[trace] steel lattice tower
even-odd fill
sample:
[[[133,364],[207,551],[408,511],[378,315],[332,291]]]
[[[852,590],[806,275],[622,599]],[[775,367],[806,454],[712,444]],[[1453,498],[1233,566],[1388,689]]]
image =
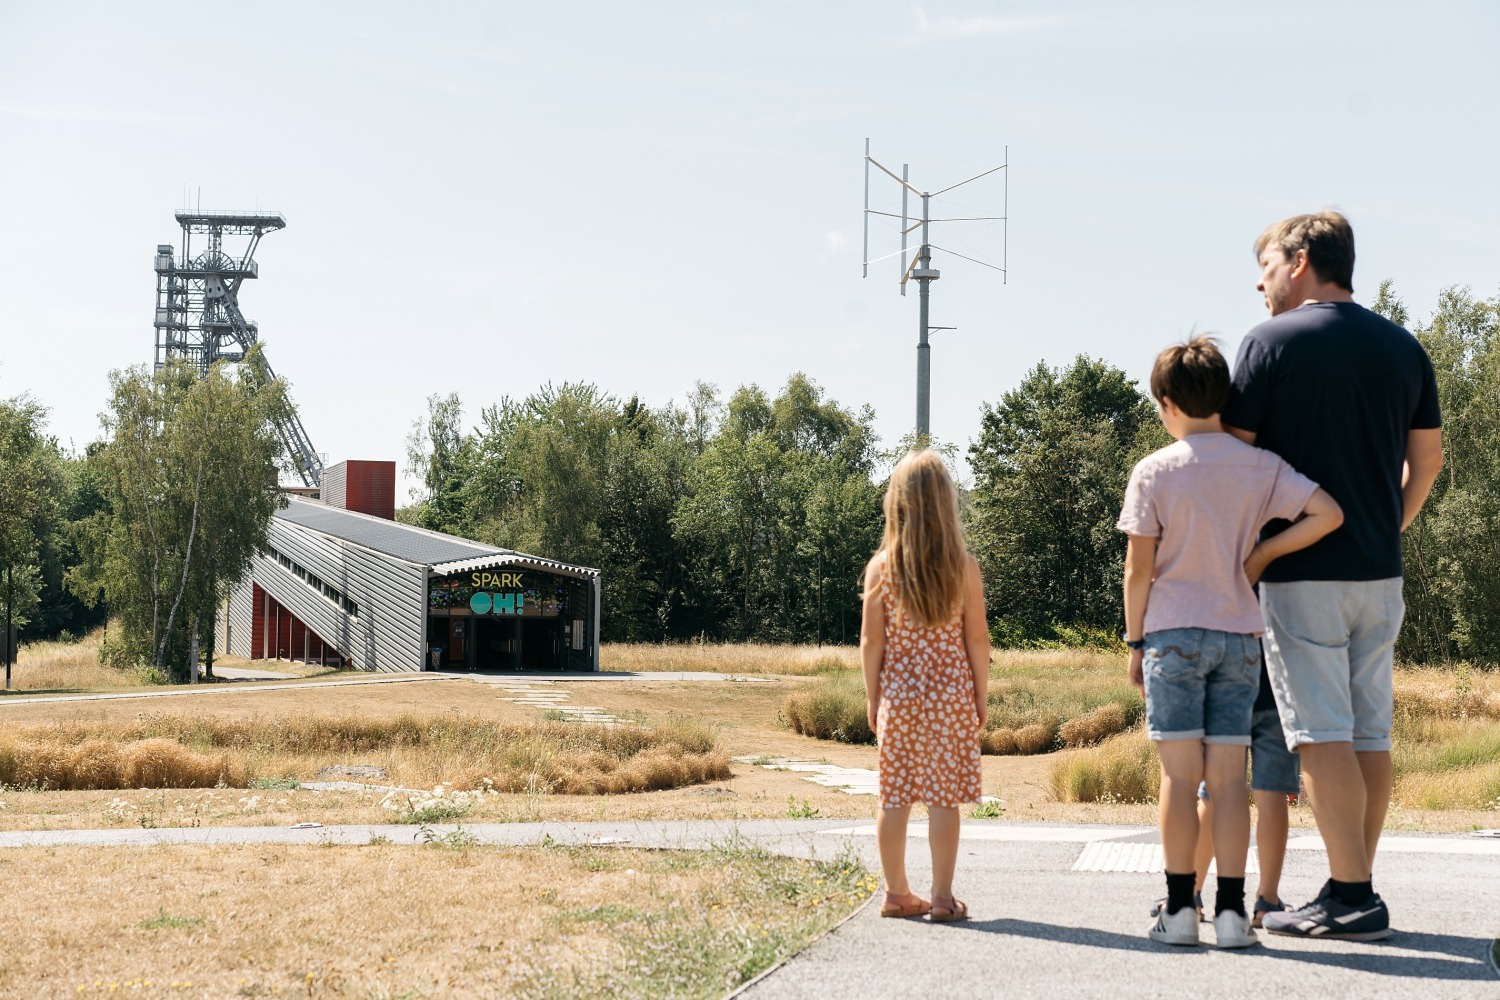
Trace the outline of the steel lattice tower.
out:
[[[171,358],[185,358],[204,374],[215,361],[240,361],[258,339],[258,326],[244,318],[237,299],[242,281],[258,277],[258,266],[253,256],[263,234],[285,228],[285,220],[281,213],[180,211],[174,216],[182,228],[182,255],[175,259],[173,245],[158,245],[154,264],[157,273],[155,367],[159,369]],[[275,419],[293,469],[307,487],[319,486],[324,465],[291,405]],[[194,256],[193,237],[206,237],[206,246]],[[267,378],[275,377],[262,351],[260,364]],[[225,248],[224,237],[235,237],[237,254]]]

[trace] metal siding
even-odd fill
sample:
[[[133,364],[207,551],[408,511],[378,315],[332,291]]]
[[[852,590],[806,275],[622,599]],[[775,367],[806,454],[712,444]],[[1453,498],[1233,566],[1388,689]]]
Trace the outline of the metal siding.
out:
[[[347,509],[390,520],[395,520],[395,462],[388,461],[350,460],[346,464],[343,506]]]
[[[420,671],[425,649],[426,567],[375,552],[278,518],[271,521],[270,546],[344,593],[359,606],[359,617],[350,617],[340,606],[270,558],[257,555],[253,568],[255,580],[304,624],[340,650],[358,668],[385,671]]]
[[[600,668],[600,627],[602,584],[602,574],[592,580],[592,661],[590,669],[597,672]]]
[[[251,644],[253,637],[253,604],[252,597],[253,583],[249,573],[232,588],[223,613],[220,617],[216,631],[215,648],[229,655],[248,658],[251,654]]]
[[[347,468],[346,463],[342,461],[325,469],[320,485],[320,499],[330,506],[343,509],[346,505],[346,490]]]

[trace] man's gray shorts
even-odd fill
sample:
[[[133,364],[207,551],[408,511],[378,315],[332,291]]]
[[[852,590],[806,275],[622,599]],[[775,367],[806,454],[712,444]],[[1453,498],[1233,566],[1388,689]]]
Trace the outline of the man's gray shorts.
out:
[[[1266,625],[1264,645],[1268,671],[1289,749],[1308,743],[1351,742],[1356,752],[1389,751],[1393,707],[1393,649],[1404,615],[1401,578],[1367,581],[1305,581],[1261,583],[1261,602]]]

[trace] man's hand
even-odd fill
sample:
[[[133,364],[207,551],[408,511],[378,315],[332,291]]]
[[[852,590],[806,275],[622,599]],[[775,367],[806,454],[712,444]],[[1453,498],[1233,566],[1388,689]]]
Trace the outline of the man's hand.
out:
[[[1144,689],[1143,666],[1144,649],[1131,649],[1130,653],[1129,666],[1129,681],[1141,694],[1144,700],[1145,694]]]
[[[1248,580],[1251,586],[1255,586],[1266,568],[1272,560],[1265,552],[1263,546],[1258,544],[1250,553],[1245,562],[1243,567]]]

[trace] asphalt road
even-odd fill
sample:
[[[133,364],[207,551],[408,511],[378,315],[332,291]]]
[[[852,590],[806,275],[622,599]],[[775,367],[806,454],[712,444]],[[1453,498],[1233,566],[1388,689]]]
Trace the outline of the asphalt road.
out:
[[[962,842],[956,890],[970,904],[971,922],[937,926],[920,920],[881,919],[876,905],[867,906],[849,922],[740,994],[746,1000],[912,996],[1117,998],[1122,997],[1393,999],[1500,998],[1500,979],[1492,954],[1500,928],[1500,842],[1404,835],[1377,863],[1376,888],[1390,905],[1395,936],[1380,943],[1316,942],[1262,934],[1263,945],[1240,952],[1212,948],[1212,927],[1201,927],[1203,944],[1194,949],[1159,946],[1146,938],[1150,902],[1165,891],[1160,873],[1073,871],[1084,843],[966,839]],[[1327,874],[1322,850],[1290,850],[1282,883],[1284,897],[1298,904],[1316,893]],[[912,840],[907,851],[914,886],[924,886],[928,875],[925,841]],[[848,837],[873,866],[878,866],[872,836]],[[1154,833],[1120,832],[1127,840],[1154,840]],[[1088,833],[1075,828],[1057,828],[1059,833]],[[982,834],[981,824],[968,824],[967,830]]]

